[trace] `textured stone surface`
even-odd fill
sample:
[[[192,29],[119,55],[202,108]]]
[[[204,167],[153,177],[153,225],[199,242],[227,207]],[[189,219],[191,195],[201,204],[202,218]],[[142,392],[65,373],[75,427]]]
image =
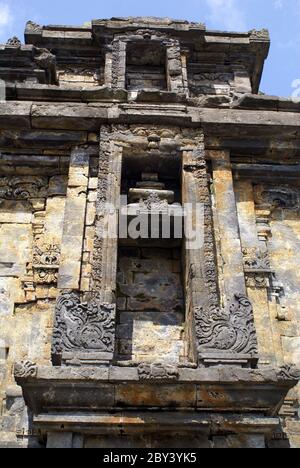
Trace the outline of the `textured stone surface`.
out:
[[[115,18],[95,21],[82,27],[26,25],[24,46],[14,37],[0,48],[0,78],[4,81],[7,101],[0,103],[0,447],[125,448],[253,448],[300,447],[299,399],[300,335],[299,321],[300,159],[300,129],[299,102],[257,94],[270,39],[266,30],[243,33],[221,33],[207,30],[204,25],[166,18]],[[187,239],[156,239],[140,240],[103,238],[103,230],[114,227],[119,194],[128,195],[136,210],[169,209],[173,203],[200,203],[204,205],[204,244],[189,251]],[[203,226],[198,219],[192,218],[192,227],[199,233]]]

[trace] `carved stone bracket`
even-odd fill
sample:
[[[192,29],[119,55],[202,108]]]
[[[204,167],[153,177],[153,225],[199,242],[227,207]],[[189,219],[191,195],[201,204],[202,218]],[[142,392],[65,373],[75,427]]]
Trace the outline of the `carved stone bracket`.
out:
[[[54,363],[61,363],[64,358],[64,354],[69,354],[68,359],[74,359],[81,354],[93,353],[93,355],[98,356],[100,361],[110,360],[114,352],[115,326],[116,306],[113,304],[102,303],[96,295],[92,296],[88,302],[81,302],[78,292],[66,291],[61,294],[57,302],[55,322],[54,327],[52,353]]]
[[[196,332],[198,343],[198,351],[202,357],[206,355],[218,353],[222,352],[226,355],[238,357],[238,355],[246,355],[258,358],[258,347],[254,322],[253,309],[251,303],[247,297],[236,294],[231,304],[225,309],[215,307],[214,305],[210,307],[197,307],[195,310]]]
[[[278,380],[283,381],[291,381],[298,382],[300,379],[300,369],[295,366],[297,365],[286,364],[280,368],[277,374],[277,376]]]
[[[14,377],[18,379],[18,378],[23,379],[32,378],[36,377],[37,373],[37,367],[36,363],[34,363],[28,360],[24,361],[19,362],[21,363],[16,363],[14,366]]]
[[[157,363],[158,364],[141,363],[138,367],[138,373],[140,381],[152,381],[150,380],[157,381],[175,381],[179,379],[179,372],[177,367],[170,365],[163,364]]]

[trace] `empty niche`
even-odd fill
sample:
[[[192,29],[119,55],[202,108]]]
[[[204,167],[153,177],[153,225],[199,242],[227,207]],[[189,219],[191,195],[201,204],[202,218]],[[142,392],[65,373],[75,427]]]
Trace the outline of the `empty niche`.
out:
[[[128,90],[167,90],[166,67],[166,51],[164,47],[158,43],[140,44],[135,43],[127,45],[126,74],[126,86]]]
[[[118,311],[117,322],[117,359],[138,362],[162,362],[179,363],[183,354],[183,338],[185,315],[185,304],[183,291],[182,256],[182,238],[174,238],[174,221],[171,215],[168,219],[169,210],[180,208],[180,175],[181,171],[179,160],[175,158],[166,163],[160,155],[152,155],[150,162],[147,156],[124,157],[122,180],[122,194],[127,196],[128,208],[128,225],[141,213],[148,219],[148,238],[144,237],[145,232],[141,232],[141,236],[135,240],[130,237],[119,239],[117,285],[117,307]],[[163,215],[170,223],[170,237],[164,238],[162,227]],[[159,216],[159,229],[151,230],[151,219],[153,215]]]

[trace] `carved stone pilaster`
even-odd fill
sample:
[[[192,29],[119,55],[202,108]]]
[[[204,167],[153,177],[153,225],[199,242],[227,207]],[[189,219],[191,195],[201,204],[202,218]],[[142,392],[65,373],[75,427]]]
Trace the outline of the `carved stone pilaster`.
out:
[[[269,185],[255,185],[254,195],[258,233],[259,240],[264,241],[266,250],[268,256],[268,242],[272,235],[272,231],[271,224],[273,213],[279,210],[299,211],[300,201],[300,193],[299,188],[282,185],[281,186]],[[277,319],[281,321],[286,321],[290,320],[290,315],[284,303],[285,290],[283,285],[278,282],[276,272],[271,268],[269,263],[269,269],[268,265],[253,273],[250,271],[246,272],[250,279],[255,275],[256,280],[250,284],[248,279],[248,286],[257,288],[259,280],[261,283],[261,287],[266,287],[269,293],[274,299],[277,305]]]
[[[111,72],[112,76],[112,88],[116,89],[118,88],[125,89],[126,83],[126,42],[122,41],[118,39],[115,39],[112,46],[112,68]]]
[[[115,302],[116,277],[117,263],[118,227],[118,206],[120,193],[122,158],[122,150],[111,141],[110,128],[103,125],[101,130],[100,141],[99,170],[96,209],[96,225],[94,243],[92,270],[92,291],[101,296],[103,302]]]
[[[224,308],[220,306],[221,299],[219,295],[217,272],[216,249],[213,224],[212,203],[209,185],[209,177],[203,148],[200,143],[198,150],[191,153],[188,162],[184,160],[183,168],[184,172],[184,184],[189,182],[190,187],[194,184],[197,189],[192,195],[191,190],[187,188],[194,202],[201,203],[204,207],[204,240],[203,247],[196,251],[187,254],[187,258],[193,259],[188,272],[188,286],[187,291],[190,297],[188,299],[193,305],[193,321],[195,329],[197,352],[200,364],[207,366],[222,364],[245,366],[256,365],[258,358],[258,350],[252,305],[246,296],[245,284],[243,280],[243,288],[240,294],[235,294],[233,300],[229,295],[228,300],[233,301]],[[238,273],[240,278],[240,271],[236,268],[233,275]],[[193,176],[186,179],[188,173]],[[241,255],[241,269],[242,267],[242,253]],[[231,281],[230,285],[234,285],[234,281]]]
[[[180,43],[176,41],[172,41],[171,44],[167,44],[167,68],[168,90],[175,92],[183,92],[187,90],[184,86],[183,70],[183,66],[181,56]]]
[[[115,322],[116,308],[114,304],[102,303],[96,295],[92,295],[88,301],[82,302],[78,293],[73,291],[65,291],[60,296],[57,302],[56,309],[53,337],[52,354],[54,364],[61,364],[62,362],[71,363],[76,361],[80,363],[82,358],[86,363],[90,358],[93,363],[97,360],[100,361],[108,361],[112,358],[114,351],[115,329]]]

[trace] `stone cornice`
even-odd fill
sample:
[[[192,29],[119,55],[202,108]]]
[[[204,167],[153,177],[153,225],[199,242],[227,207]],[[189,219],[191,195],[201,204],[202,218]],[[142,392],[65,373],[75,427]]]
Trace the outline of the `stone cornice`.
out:
[[[30,408],[37,416],[48,412],[55,407],[63,407],[66,413],[71,414],[90,408],[101,410],[117,409],[121,406],[125,410],[142,410],[153,405],[153,387],[159,388],[155,406],[159,408],[166,408],[170,407],[180,409],[196,408],[200,411],[225,411],[224,415],[236,411],[249,413],[250,412],[271,416],[276,416],[279,409],[289,390],[297,384],[298,372],[291,367],[286,367],[278,369],[269,368],[252,370],[234,367],[204,368],[195,369],[187,368],[173,368],[169,365],[163,373],[162,366],[157,367],[157,372],[153,367],[147,378],[139,371],[140,367],[44,367],[26,362],[15,366],[15,376],[17,383],[21,385],[26,402]],[[51,388],[51,401],[47,397]],[[70,391],[74,398],[69,399]],[[137,395],[141,395],[140,401]]]

